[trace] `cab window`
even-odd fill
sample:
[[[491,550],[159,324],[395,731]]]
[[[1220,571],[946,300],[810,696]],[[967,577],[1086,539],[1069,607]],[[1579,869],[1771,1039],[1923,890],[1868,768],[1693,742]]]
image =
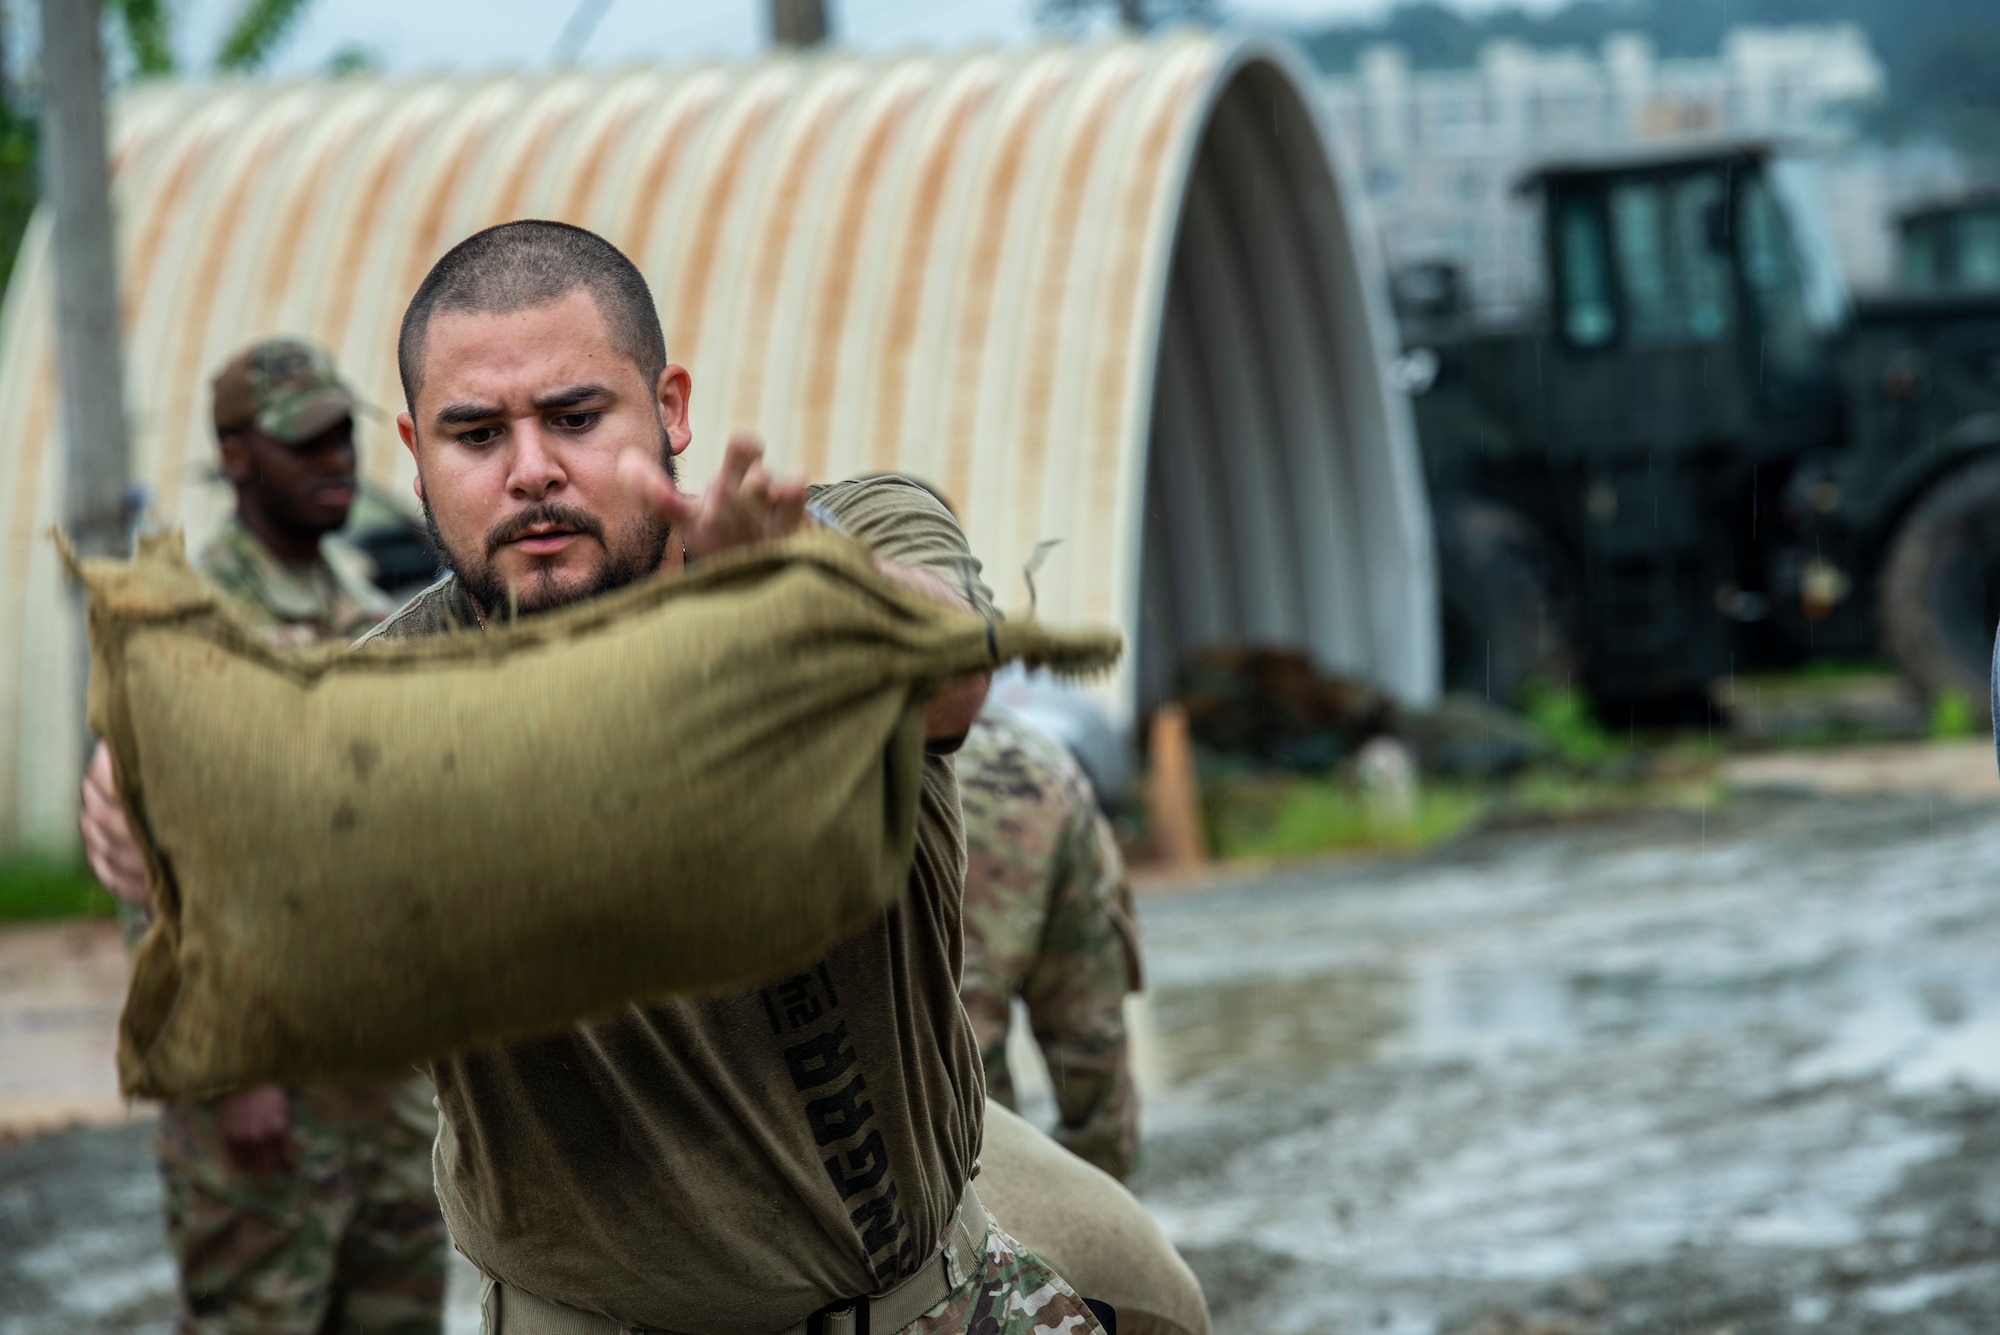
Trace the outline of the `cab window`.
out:
[[[1756,375],[1761,397],[1770,405],[1781,408],[1812,392],[1825,373],[1819,330],[1807,297],[1805,275],[1782,205],[1761,172],[1745,172],[1738,179],[1737,229],[1743,281],[1754,316]]]
[[[1957,289],[1967,291],[2000,288],[2000,212],[1967,215],[1962,219],[1955,249]]]
[[[1592,349],[1608,346],[1616,336],[1616,316],[1602,210],[1594,200],[1572,196],[1563,198],[1558,205],[1556,232],[1559,260],[1561,327],[1566,341],[1579,348]]]
[[[1658,346],[1714,341],[1726,333],[1730,323],[1730,273],[1725,245],[1718,245],[1709,223],[1723,205],[1725,186],[1720,173],[1706,172],[1694,175],[1648,177],[1614,184],[1609,195],[1618,270],[1622,280],[1630,342],[1635,346]]]

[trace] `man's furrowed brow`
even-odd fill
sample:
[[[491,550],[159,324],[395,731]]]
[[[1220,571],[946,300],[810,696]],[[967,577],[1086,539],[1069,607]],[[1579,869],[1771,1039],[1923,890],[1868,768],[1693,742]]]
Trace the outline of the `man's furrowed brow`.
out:
[[[503,416],[505,411],[497,404],[470,402],[463,402],[446,406],[437,413],[435,421],[441,426],[471,425]]]
[[[537,397],[532,401],[537,410],[552,411],[574,408],[587,403],[613,397],[612,391],[605,386],[594,384],[580,384]]]

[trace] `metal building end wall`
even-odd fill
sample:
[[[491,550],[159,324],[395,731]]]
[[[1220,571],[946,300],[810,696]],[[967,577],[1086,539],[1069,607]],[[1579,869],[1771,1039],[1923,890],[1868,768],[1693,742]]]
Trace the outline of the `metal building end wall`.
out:
[[[1413,704],[1433,698],[1437,676],[1432,549],[1406,402],[1383,384],[1390,330],[1377,302],[1380,278],[1349,195],[1288,69],[1262,52],[1223,81],[1191,166],[1169,275],[1154,390],[1143,536],[1136,703],[1143,709],[1170,695],[1177,666],[1203,644],[1250,643],[1307,647],[1322,668],[1379,682]]]
[[[252,337],[293,331],[326,343],[375,412],[358,424],[364,478],[388,497],[409,498],[413,467],[389,420],[401,403],[393,346],[406,298],[442,251],[478,228],[517,217],[554,217],[598,230],[630,253],[653,285],[672,354],[694,377],[692,478],[732,429],[760,431],[779,464],[823,479],[891,469],[922,477],[952,497],[1004,607],[1026,605],[1022,570],[1041,541],[1060,539],[1035,582],[1043,617],[1119,623],[1135,650],[1102,694],[1127,722],[1169,688],[1181,653],[1217,637],[1305,644],[1326,667],[1368,677],[1417,702],[1436,691],[1436,634],[1427,515],[1407,407],[1384,382],[1389,335],[1374,252],[1291,53],[1254,40],[1184,34],[1143,43],[875,60],[811,54],[744,66],[537,78],[143,87],[116,108],[113,155],[135,468],[161,520],[205,541],[230,505],[215,472],[206,383],[215,366]],[[0,456],[0,845],[67,843],[73,827],[77,718],[66,603],[48,530],[58,514],[61,467],[48,224],[36,221],[0,315],[0,406],[14,430]]]

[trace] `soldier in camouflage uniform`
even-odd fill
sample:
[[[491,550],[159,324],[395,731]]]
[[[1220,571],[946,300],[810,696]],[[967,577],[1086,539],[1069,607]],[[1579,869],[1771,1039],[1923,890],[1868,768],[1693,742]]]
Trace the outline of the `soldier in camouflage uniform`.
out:
[[[268,1086],[163,1109],[158,1148],[166,1188],[168,1232],[182,1272],[183,1330],[209,1335],[367,1330],[397,1335],[440,1332],[448,1243],[433,1185],[430,1152],[437,1121],[428,1079],[415,1075],[400,1082],[286,1089]],[[354,639],[393,609],[366,579],[366,558],[329,537],[344,523],[356,489],[351,396],[320,349],[292,340],[269,340],[235,357],[215,380],[215,416],[223,470],[237,490],[237,513],[199,558],[201,571],[253,613],[275,643]]]
[[[964,912],[965,958],[961,994],[981,1047],[989,1096],[1013,1108],[1014,1090],[1006,1055],[1013,997],[1024,999],[1035,1038],[1048,1063],[1060,1117],[1054,1138],[1084,1159],[1120,1178],[1129,1175],[1136,1155],[1137,1105],[1129,1065],[1122,999],[1140,987],[1140,965],[1130,891],[1114,836],[1096,805],[1088,778],[1064,748],[997,704],[988,702],[956,759],[967,848]]]

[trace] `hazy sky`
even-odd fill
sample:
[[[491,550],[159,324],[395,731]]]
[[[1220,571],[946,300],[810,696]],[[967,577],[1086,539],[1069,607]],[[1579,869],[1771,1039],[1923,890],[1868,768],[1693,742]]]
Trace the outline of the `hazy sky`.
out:
[[[319,0],[273,64],[274,74],[316,72],[336,52],[351,45],[366,49],[391,72],[545,66],[578,0]],[[750,56],[762,47],[764,0],[612,0],[580,56],[585,65]],[[838,41],[863,49],[1023,42],[1034,37],[1034,0],[830,0]],[[1246,23],[1287,24],[1318,18],[1352,18],[1381,12],[1387,0],[1239,0],[1227,9]],[[241,0],[179,0],[181,44],[192,74],[213,54],[220,30]],[[1492,0],[1462,0],[1468,8],[1487,8]]]

